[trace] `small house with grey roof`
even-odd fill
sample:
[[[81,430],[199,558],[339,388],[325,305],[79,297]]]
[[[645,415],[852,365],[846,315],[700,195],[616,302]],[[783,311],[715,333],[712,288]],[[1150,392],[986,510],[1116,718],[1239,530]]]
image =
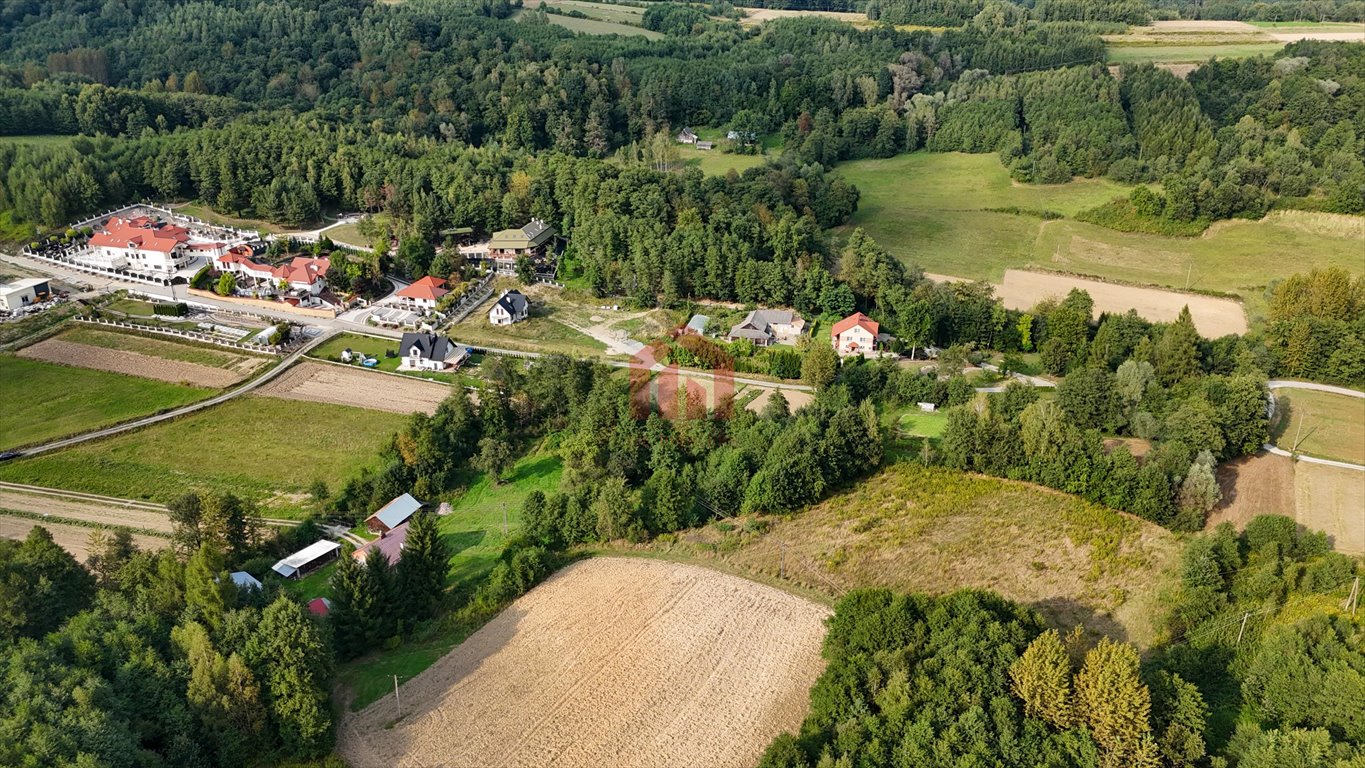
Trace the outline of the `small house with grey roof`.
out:
[[[424,504],[416,499],[407,492],[391,501],[366,519],[367,530],[382,536],[406,523]]]
[[[794,344],[797,338],[804,332],[805,322],[801,316],[791,310],[759,309],[750,312],[742,321],[731,328],[728,340],[735,341],[746,339],[758,346],[768,346],[774,343]]]

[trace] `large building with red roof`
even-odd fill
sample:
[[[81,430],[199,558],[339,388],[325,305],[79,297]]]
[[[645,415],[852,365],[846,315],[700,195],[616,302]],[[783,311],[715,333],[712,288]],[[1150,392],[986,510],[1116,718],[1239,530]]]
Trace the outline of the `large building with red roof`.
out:
[[[146,273],[174,273],[188,267],[198,254],[207,252],[211,256],[221,253],[226,246],[221,243],[191,243],[190,233],[186,228],[162,222],[147,216],[138,216],[129,218],[113,217],[89,239],[90,255],[103,266]]]

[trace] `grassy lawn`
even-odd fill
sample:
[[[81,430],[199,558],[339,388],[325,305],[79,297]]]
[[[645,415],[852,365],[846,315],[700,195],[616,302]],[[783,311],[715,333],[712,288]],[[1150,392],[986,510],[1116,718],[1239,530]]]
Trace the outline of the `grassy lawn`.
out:
[[[1286,450],[1293,450],[1297,439],[1299,452],[1308,455],[1365,465],[1365,400],[1330,393],[1307,390],[1282,389],[1276,391],[1277,417],[1272,433],[1273,444]]]
[[[1337,266],[1361,273],[1360,241],[1365,235],[1365,218],[1280,210],[1259,221],[1235,220],[1215,223],[1200,237],[1170,237],[1138,233],[1123,233],[1068,218],[1047,221],[1032,215],[998,212],[1004,208],[1055,212],[1068,217],[1128,193],[1128,187],[1105,180],[1077,180],[1063,185],[1024,185],[1013,182],[996,155],[911,153],[884,160],[857,161],[840,165],[838,171],[859,187],[862,199],[850,226],[860,226],[896,256],[927,271],[971,279],[999,280],[1007,268],[1044,268],[1134,283],[1233,293],[1256,306],[1269,280],[1312,269]]]
[[[306,602],[318,597],[331,598],[332,593],[329,581],[336,565],[334,561],[297,580],[282,579],[276,574],[267,574],[266,578],[278,579],[286,591]]]
[[[286,231],[285,227],[266,221],[257,219],[239,218],[217,212],[208,206],[198,202],[192,202],[173,208],[177,213],[198,218],[211,224],[233,227],[250,230],[264,231],[270,233],[280,233]]]
[[[523,351],[561,353],[577,356],[595,357],[602,354],[606,348],[605,344],[556,320],[558,314],[571,315],[573,311],[554,303],[538,301],[533,296],[530,316],[527,320],[506,326],[497,326],[488,321],[487,304],[471,313],[465,320],[447,329],[449,336],[458,343],[475,346],[485,346]]]
[[[65,341],[116,350],[128,351],[159,358],[227,369],[235,369],[244,365],[253,365],[266,359],[261,356],[247,354],[224,348],[193,344],[123,332],[110,331],[94,327],[77,325],[61,333],[57,338]]]
[[[503,514],[506,509],[509,534],[516,534],[522,500],[533,491],[552,492],[558,485],[562,469],[559,457],[543,450],[519,461],[512,474],[498,486],[492,486],[486,478],[479,478],[452,506],[452,513],[439,518],[440,529],[452,552],[450,578],[456,592],[466,592],[493,568],[506,542],[503,532]],[[391,691],[395,674],[403,683],[426,669],[471,633],[473,628],[460,627],[453,630],[437,628],[393,651],[358,660],[340,669],[338,678],[353,692],[352,709],[359,710]],[[315,596],[325,594],[315,589]]]
[[[946,426],[947,418],[945,410],[937,410],[933,412],[924,412],[915,407],[889,411],[883,416],[883,420],[887,425],[895,428],[903,435],[918,437],[940,438]]]
[[[1271,55],[1285,46],[1284,42],[1238,42],[1240,43],[1185,45],[1106,45],[1106,58],[1108,63],[1116,64],[1139,63],[1203,63],[1212,58],[1245,58],[1262,55]]]
[[[127,298],[122,298],[105,305],[105,309],[131,316],[151,318],[156,317],[153,311],[153,307],[150,302]]]
[[[186,405],[214,394],[215,390],[191,387],[90,369],[71,367],[0,354],[0,428],[0,450],[44,442]]]
[[[261,501],[272,516],[302,515],[309,505],[301,497],[310,482],[320,477],[335,488],[364,467],[373,465],[380,449],[408,418],[402,415],[337,405],[251,396],[244,396],[179,419],[56,452],[0,465],[0,479],[116,496],[166,502],[189,491],[232,492]],[[40,392],[64,391],[50,386]]]
[[[1244,23],[1260,28],[1267,29],[1278,32],[1303,30],[1326,31],[1361,31],[1360,23],[1344,22],[1283,21],[1249,21]]]
[[[333,240],[347,243],[356,246],[369,247],[372,243],[371,239],[360,232],[358,224],[354,223],[349,223],[328,229],[322,234]]]
[[[341,333],[307,353],[309,357],[342,363],[341,354],[347,348],[358,354],[363,354],[377,359],[378,363],[373,370],[384,371],[432,381],[451,383],[458,381],[467,386],[477,385],[479,381],[477,374],[477,364],[482,358],[481,354],[473,354],[457,373],[399,370],[401,357],[385,357],[385,350],[398,351],[401,342],[397,339],[389,339],[352,333]],[[355,367],[361,370],[372,370],[354,363]]]

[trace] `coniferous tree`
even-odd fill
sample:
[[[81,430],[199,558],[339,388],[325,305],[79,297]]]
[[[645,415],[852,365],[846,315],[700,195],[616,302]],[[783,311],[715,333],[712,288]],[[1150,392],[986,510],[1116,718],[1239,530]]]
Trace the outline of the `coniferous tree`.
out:
[[[221,624],[223,613],[234,605],[237,590],[224,565],[222,553],[209,543],[204,543],[188,561],[185,573],[185,598],[187,606],[195,611],[196,618],[210,628],[215,629]]]
[[[394,572],[405,619],[414,622],[430,618],[441,604],[444,593],[449,564],[449,549],[439,530],[435,515],[421,510],[409,521],[401,557]]]
[[[1149,720],[1151,709],[1151,694],[1139,676],[1137,651],[1131,646],[1103,638],[1087,655],[1075,680],[1075,699],[1078,718],[1086,725],[1095,741],[1102,748],[1102,765],[1106,768],[1156,768],[1160,763]]]
[[[333,637],[338,656],[345,660],[362,654],[367,650],[370,639],[367,629],[367,616],[372,609],[362,576],[363,565],[354,556],[354,548],[349,544],[345,544],[341,552],[337,564],[329,580],[332,593],[332,606],[328,617],[332,627]]]
[[[330,651],[317,625],[308,615],[302,605],[282,595],[262,612],[261,619],[246,647],[245,657],[264,684],[265,700],[271,719],[287,753],[301,757],[323,755],[332,745],[332,714],[324,684],[330,674],[332,662]]]
[[[1010,668],[1010,677],[1013,685],[1012,690],[1024,703],[1026,715],[1040,719],[1057,729],[1064,730],[1070,727],[1076,716],[1072,700],[1070,659],[1058,631],[1048,630],[1035,638]]]

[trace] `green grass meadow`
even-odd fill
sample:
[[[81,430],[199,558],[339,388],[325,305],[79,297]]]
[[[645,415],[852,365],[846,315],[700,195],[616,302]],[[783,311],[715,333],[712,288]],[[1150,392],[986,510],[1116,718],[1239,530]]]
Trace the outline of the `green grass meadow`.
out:
[[[1070,217],[1128,193],[1130,188],[1104,179],[1079,179],[1062,185],[1026,185],[1013,182],[995,154],[920,153],[879,160],[858,161],[839,165],[838,172],[858,186],[862,197],[850,227],[861,227],[892,254],[929,272],[971,279],[999,280],[1007,268],[1042,268],[1134,283],[1236,294],[1256,307],[1270,281],[1298,272],[1338,265],[1356,274],[1362,273],[1361,240],[1365,235],[1365,218],[1295,211],[1277,211],[1260,221],[1234,220],[1216,223],[1199,237],[1173,237],[1140,233],[1124,233],[1076,220]],[[1004,208],[1055,212],[1066,218],[1050,220],[1026,213],[1001,212]]]
[[[1293,389],[1276,390],[1277,418],[1272,430],[1272,439],[1277,446],[1286,450],[1296,450],[1306,455],[1365,465],[1365,400],[1332,393]]]
[[[1184,45],[1106,45],[1106,63],[1119,64],[1163,63],[1171,64],[1188,63],[1204,63],[1213,58],[1245,58],[1264,55],[1272,55],[1284,47],[1284,42],[1245,42],[1239,43]]]
[[[251,396],[244,396],[182,418],[52,453],[0,464],[0,479],[11,481],[165,503],[187,492],[231,492],[258,500],[274,516],[298,516],[309,510],[302,494],[313,480],[321,478],[334,488],[375,461],[380,449],[408,418],[402,415],[337,405]]]
[[[263,356],[246,354],[225,348],[175,341],[132,333],[110,331],[86,325],[76,325],[58,335],[59,340],[115,350],[127,351],[169,360],[221,368],[231,368],[250,360],[264,360]]]
[[[212,396],[216,390],[181,385],[90,369],[72,367],[0,354],[0,428],[0,450],[44,442],[176,408]]]

